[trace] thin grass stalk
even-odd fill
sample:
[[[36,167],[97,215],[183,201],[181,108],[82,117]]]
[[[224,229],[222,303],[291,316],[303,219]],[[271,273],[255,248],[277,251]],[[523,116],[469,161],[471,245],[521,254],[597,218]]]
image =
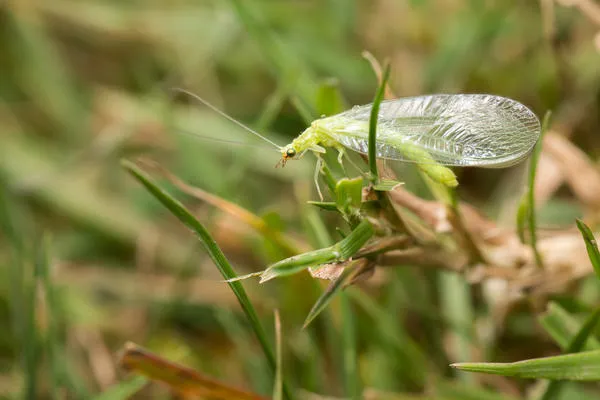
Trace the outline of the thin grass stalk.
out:
[[[470,287],[463,277],[458,274],[451,272],[439,272],[439,276],[442,311],[455,327],[472,326],[473,320],[473,307],[471,301]],[[462,360],[467,360],[471,358],[472,341],[468,338],[452,330],[453,348],[457,350],[452,356]],[[475,378],[470,374],[460,373],[458,377],[466,383],[472,384]]]
[[[377,167],[376,140],[378,117],[380,105],[384,97],[387,83],[390,73],[390,64],[386,62],[382,79],[373,102],[370,115],[369,124],[368,151],[369,167],[371,175],[370,178],[373,184],[377,184],[379,177]]]
[[[594,235],[590,228],[581,220],[577,219],[576,222],[577,226],[581,233],[585,242],[587,253],[594,270],[598,278],[600,278],[600,252],[598,249],[597,243]]]
[[[342,314],[342,329],[341,329],[343,345],[344,375],[345,390],[346,394],[350,399],[357,400],[362,400],[362,384],[360,378],[358,367],[356,328],[350,300],[345,292],[340,292],[339,296]]]
[[[543,120],[540,138],[533,151],[531,158],[528,179],[527,205],[528,213],[528,220],[530,239],[530,245],[534,254],[535,261],[538,268],[543,268],[543,260],[537,248],[537,241],[535,201],[535,192],[534,188],[538,162],[540,156],[543,143],[543,138],[550,125],[551,113],[549,110],[545,115]]]
[[[232,267],[215,241],[206,229],[183,205],[153,183],[150,177],[133,163],[124,161],[122,166],[137,180],[158,200],[174,215],[185,225],[195,233],[205,249],[225,279],[228,280],[228,284],[236,296],[259,342],[273,373],[276,371],[276,361],[274,353],[268,341],[267,336],[259,320],[257,313],[249,299],[241,283],[237,281],[229,281],[237,276]],[[282,386],[285,398],[289,400],[294,398],[284,379]]]
[[[343,364],[343,355],[339,339],[340,333],[338,328],[335,323],[336,319],[334,313],[330,307],[327,307],[323,310],[324,316],[321,321],[324,332],[324,339],[326,348],[330,350],[330,356],[332,360],[332,371],[340,371]],[[321,216],[314,208],[310,208],[306,216],[306,220],[308,231],[312,233],[312,244],[316,247],[326,247],[331,245],[333,241]],[[309,329],[313,341],[318,341],[317,337],[321,330],[317,324],[313,324]],[[341,386],[337,384],[340,379],[339,374],[335,373],[333,377],[328,377],[327,381],[331,387]],[[314,287],[316,293],[321,293],[322,289],[319,280],[312,280]],[[335,183],[334,181],[332,192],[333,194],[335,187]],[[323,376],[327,371],[322,371]]]
[[[273,400],[282,400],[283,398],[282,386],[283,372],[283,358],[281,323],[279,312],[277,309],[274,313],[275,329],[276,355],[276,369],[274,383],[273,396]]]
[[[306,329],[317,316],[325,309],[326,309],[330,302],[339,291],[343,289],[343,285],[347,283],[348,278],[352,276],[354,272],[352,267],[347,267],[338,278],[336,278],[323,294],[319,298],[315,303],[309,312],[303,324],[303,329]]]
[[[59,397],[58,389],[60,385],[61,375],[59,364],[61,361],[58,355],[61,344],[58,335],[58,323],[60,319],[57,301],[54,288],[50,276],[49,245],[49,237],[45,236],[36,247],[36,258],[35,262],[36,280],[40,281],[44,290],[44,298],[46,306],[46,311],[48,315],[48,323],[46,331],[45,348],[50,366],[51,379],[50,388],[51,398],[58,399]]]

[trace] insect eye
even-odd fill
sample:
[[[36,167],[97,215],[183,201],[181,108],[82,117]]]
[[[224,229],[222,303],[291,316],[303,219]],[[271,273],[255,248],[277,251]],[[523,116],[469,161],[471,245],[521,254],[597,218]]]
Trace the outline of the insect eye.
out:
[[[296,151],[293,149],[291,148],[286,151],[286,155],[291,158],[295,156],[296,155]]]

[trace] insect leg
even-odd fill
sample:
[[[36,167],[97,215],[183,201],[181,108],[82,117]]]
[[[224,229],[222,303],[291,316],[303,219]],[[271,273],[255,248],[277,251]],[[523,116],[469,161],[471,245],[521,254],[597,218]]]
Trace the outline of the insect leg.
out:
[[[347,174],[347,172],[342,162],[343,157],[345,157],[348,162],[358,171],[363,175],[364,175],[362,170],[361,169],[348,155],[345,148],[344,147],[340,147],[336,150],[338,150],[338,161],[345,173]]]
[[[343,159],[346,155],[345,151],[343,147],[340,147],[336,150],[338,150],[338,159],[337,157],[338,162],[344,171],[345,172],[344,166],[343,163]]]
[[[347,153],[345,153],[346,155],[346,158],[351,165],[358,171],[363,175],[364,175],[364,173],[362,169],[352,160],[352,158],[347,155]]]
[[[338,154],[337,160],[342,169],[342,170],[344,173],[344,174],[348,175],[348,173],[343,163],[344,155],[348,159],[347,155],[344,148],[340,146],[341,147],[336,147]]]
[[[317,159],[316,166],[314,174],[314,182],[319,196],[321,201],[323,201],[323,196],[321,190],[320,191],[319,180],[318,182],[320,172],[322,167],[323,161],[321,157],[315,153]]]

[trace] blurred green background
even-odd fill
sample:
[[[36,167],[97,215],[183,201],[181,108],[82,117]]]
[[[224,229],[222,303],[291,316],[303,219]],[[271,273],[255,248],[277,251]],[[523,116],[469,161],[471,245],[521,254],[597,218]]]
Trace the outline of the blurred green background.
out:
[[[305,202],[315,198],[311,157],[275,170],[279,153],[192,99],[172,95],[168,88],[183,86],[283,145],[293,139],[319,111],[318,94],[324,85],[338,85],[347,105],[371,103],[378,82],[361,54],[364,49],[392,63],[391,85],[398,97],[431,93],[490,93],[517,99],[541,116],[550,108],[554,113],[554,126],[594,158],[600,153],[600,24],[576,6],[567,7],[551,1],[415,0],[298,0],[174,1],[10,0],[0,3],[0,375],[0,396],[10,397],[91,399],[126,376],[115,363],[115,354],[128,339],[230,384],[268,395],[272,388],[271,375],[230,291],[193,236],[122,170],[118,160],[142,155],[160,161],[187,182],[251,210],[305,243],[317,244],[306,232],[307,223],[320,215]],[[452,373],[444,345],[444,329],[439,322],[439,290],[431,276],[416,269],[386,269],[356,291],[355,310],[357,354],[363,387],[401,398],[393,392],[438,393],[439,398],[493,398],[501,394],[479,392],[487,383]],[[301,330],[303,320],[323,287],[304,274],[260,286],[254,280],[244,283],[270,332],[273,308],[279,308],[283,320],[285,371],[293,386],[334,397],[347,395],[340,344],[339,306],[334,305],[307,330]],[[178,195],[207,225],[240,274],[260,269],[284,255],[239,221],[199,201]],[[489,357],[504,360],[541,356],[557,350],[527,309],[515,311]],[[511,172],[458,170],[464,197],[487,210],[499,209],[498,188],[511,188]],[[137,398],[173,398],[165,386],[150,385]],[[578,208],[565,193],[559,214],[578,215]],[[235,144],[196,138],[181,131],[243,143]],[[523,385],[506,383],[506,393],[515,395]],[[42,261],[47,250],[52,262]]]

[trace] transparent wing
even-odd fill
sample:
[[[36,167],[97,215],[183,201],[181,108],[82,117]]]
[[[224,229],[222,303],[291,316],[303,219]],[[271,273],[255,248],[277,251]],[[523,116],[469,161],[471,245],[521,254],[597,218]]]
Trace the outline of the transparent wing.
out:
[[[490,95],[462,95],[432,95],[398,99],[382,102],[380,108],[377,135],[377,156],[382,158],[416,162],[458,166],[503,167],[517,163],[529,154],[540,135],[540,124],[538,118],[525,106],[511,99]],[[368,153],[368,125],[371,109],[371,104],[356,107],[330,118],[334,121],[328,129],[333,138],[346,147],[364,154]]]

